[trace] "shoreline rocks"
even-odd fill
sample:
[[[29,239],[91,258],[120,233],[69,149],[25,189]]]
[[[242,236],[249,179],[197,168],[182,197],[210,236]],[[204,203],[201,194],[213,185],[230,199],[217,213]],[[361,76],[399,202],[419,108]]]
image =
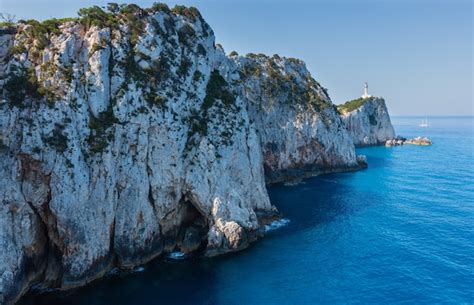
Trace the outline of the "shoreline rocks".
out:
[[[428,146],[432,145],[432,141],[429,138],[420,136],[412,139],[407,139],[402,137],[398,137],[394,139],[390,140],[385,141],[385,146],[388,147],[404,145],[413,145],[424,146]]]

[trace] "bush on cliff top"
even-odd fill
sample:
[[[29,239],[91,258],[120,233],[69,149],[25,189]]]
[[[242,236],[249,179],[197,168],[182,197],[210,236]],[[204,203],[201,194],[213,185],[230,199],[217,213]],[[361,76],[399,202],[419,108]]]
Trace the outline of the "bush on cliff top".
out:
[[[367,99],[365,99],[361,97],[362,98],[355,99],[347,102],[341,105],[339,105],[337,106],[337,110],[341,113],[345,113],[350,112],[360,107],[365,103]]]
[[[171,13],[184,16],[192,20],[202,19],[199,10],[194,7],[188,7],[177,5],[171,10],[166,4],[156,2],[149,8],[143,9],[135,4],[126,4],[108,3],[106,10],[98,6],[96,6],[85,8],[81,8],[78,13],[81,22],[87,27],[93,26],[94,25],[100,27],[116,27],[118,24],[121,17],[128,21],[137,21],[135,17],[137,17],[141,20],[144,16],[158,12]]]
[[[26,29],[28,36],[35,40],[37,44],[36,45],[37,49],[41,50],[45,48],[49,44],[49,40],[52,35],[58,35],[61,33],[59,27],[61,25],[69,21],[75,21],[78,19],[72,18],[64,18],[60,19],[52,18],[54,19],[49,19],[42,22],[35,20],[28,20],[24,22],[31,27]]]
[[[181,5],[176,5],[172,10],[173,13],[180,15],[182,15],[192,20],[200,19],[202,18],[200,13],[198,9],[194,7],[188,7]]]

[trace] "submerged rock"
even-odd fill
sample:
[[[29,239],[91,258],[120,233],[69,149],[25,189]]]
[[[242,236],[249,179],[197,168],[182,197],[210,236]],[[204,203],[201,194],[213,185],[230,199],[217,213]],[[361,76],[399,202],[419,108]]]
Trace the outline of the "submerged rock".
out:
[[[339,111],[347,129],[349,132],[355,145],[361,147],[359,146],[381,145],[385,144],[387,140],[391,140],[395,138],[395,132],[390,119],[384,99],[379,97],[371,97],[367,98],[360,98],[338,106]]]

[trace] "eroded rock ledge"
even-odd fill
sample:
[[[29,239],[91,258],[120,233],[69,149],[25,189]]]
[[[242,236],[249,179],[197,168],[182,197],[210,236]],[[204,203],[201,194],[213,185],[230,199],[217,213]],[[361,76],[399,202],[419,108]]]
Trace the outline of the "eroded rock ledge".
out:
[[[240,250],[262,235],[264,225],[279,215],[269,200],[265,184],[305,175],[359,168],[362,159],[356,156],[352,139],[323,87],[312,78],[301,60],[253,55],[227,57],[222,49],[216,45],[212,30],[196,9],[178,6],[171,10],[165,5],[157,4],[146,10],[134,5],[111,5],[107,12],[97,7],[81,10],[79,19],[22,22],[0,30],[0,82],[2,89],[0,106],[0,303],[12,304],[33,285],[62,289],[80,286],[101,277],[113,267],[132,268],[170,251],[195,252],[211,255]]]

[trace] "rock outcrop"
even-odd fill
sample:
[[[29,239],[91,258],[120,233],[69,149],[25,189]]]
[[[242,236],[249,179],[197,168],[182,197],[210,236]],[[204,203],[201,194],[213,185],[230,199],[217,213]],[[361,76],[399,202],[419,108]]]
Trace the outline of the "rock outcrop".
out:
[[[339,111],[347,129],[355,145],[358,146],[383,145],[388,140],[395,139],[395,132],[390,119],[384,99],[379,97],[371,97],[367,98],[360,98],[346,103],[337,107]]]
[[[301,61],[266,56],[229,58],[215,44],[213,32],[196,9],[178,6],[171,10],[158,3],[146,11],[135,5],[110,5],[107,12],[97,7],[80,11],[80,18],[70,20],[26,21],[0,31],[0,82],[2,89],[0,108],[0,303],[12,303],[33,285],[63,289],[80,286],[102,276],[113,267],[128,268],[142,264],[164,253],[175,251],[186,253],[197,251],[211,255],[240,250],[262,235],[267,219],[274,219],[278,212],[270,203],[265,185],[264,166],[268,183],[300,175],[357,168],[358,160],[350,137],[325,91],[310,75]]]
[[[428,138],[426,137],[422,137],[421,136],[411,139],[409,139],[404,142],[404,144],[408,144],[422,146],[430,146],[432,145],[432,141]]]
[[[302,177],[329,171],[345,170],[359,168],[352,141],[326,91],[319,83],[314,80],[302,61],[294,58],[284,58],[277,55],[270,57],[260,54],[250,54],[245,57],[232,57],[237,63],[242,78],[244,95],[248,102],[249,116],[255,123],[263,152],[265,173],[267,182],[275,182]]]
[[[407,144],[408,145],[428,146],[432,145],[432,141],[429,138],[420,136],[412,139],[408,139],[398,136],[397,137],[397,138],[391,140],[387,140],[385,144],[386,147],[398,146]]]

